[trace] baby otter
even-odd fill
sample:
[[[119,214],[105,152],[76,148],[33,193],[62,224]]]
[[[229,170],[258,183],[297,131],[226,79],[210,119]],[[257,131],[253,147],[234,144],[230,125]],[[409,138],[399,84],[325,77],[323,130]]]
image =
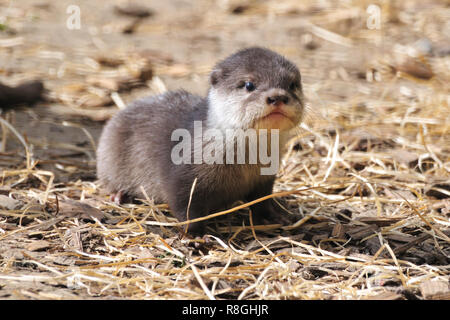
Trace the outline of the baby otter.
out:
[[[238,51],[216,65],[210,75],[210,86],[207,97],[202,97],[180,90],[138,100],[114,116],[105,127],[100,138],[97,154],[97,175],[102,184],[111,192],[117,195],[116,201],[125,195],[143,197],[142,189],[157,202],[168,203],[171,210],[180,221],[201,217],[230,207],[238,200],[251,201],[272,193],[276,172],[262,171],[269,164],[254,150],[270,149],[272,156],[282,157],[285,144],[301,121],[304,107],[300,73],[297,67],[281,55],[264,48],[254,47]],[[251,207],[255,224],[275,219],[280,220],[280,214],[272,199],[258,203]],[[189,225],[189,233],[204,234],[204,225],[198,222]],[[230,136],[229,132],[244,132],[244,144],[239,145],[239,135]],[[205,141],[204,135],[199,136],[197,131],[215,133]],[[180,137],[186,138],[184,147],[180,149]],[[215,160],[211,163],[206,158],[207,153]],[[272,148],[279,143],[280,149]],[[242,152],[246,153],[238,162]],[[265,132],[269,138],[263,138]]]

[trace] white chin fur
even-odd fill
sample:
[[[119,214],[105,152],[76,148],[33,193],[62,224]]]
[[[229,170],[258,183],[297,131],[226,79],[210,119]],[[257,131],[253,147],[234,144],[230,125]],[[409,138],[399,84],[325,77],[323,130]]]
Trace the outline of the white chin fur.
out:
[[[295,125],[292,119],[280,119],[276,121],[272,119],[261,119],[255,121],[255,117],[261,118],[265,111],[257,101],[245,106],[245,111],[241,104],[244,96],[240,97],[234,94],[225,95],[215,88],[211,88],[208,95],[209,102],[209,106],[207,123],[207,127],[221,130],[234,129],[240,129],[244,130],[249,129],[279,129],[280,137],[280,147],[284,148],[287,142],[295,133]],[[295,119],[295,115],[292,114],[296,112],[294,106],[287,106],[287,113]],[[286,151],[282,150],[281,154]]]
[[[213,128],[225,129],[236,128],[243,128],[243,124],[252,122],[245,119],[245,115],[241,109],[241,100],[234,95],[225,95],[215,88],[211,88],[208,95],[209,102],[208,121],[208,127]]]
[[[295,106],[287,105],[283,108],[288,118],[284,119],[263,118],[272,111],[270,107],[265,105],[263,106],[257,100],[243,107],[242,102],[245,98],[245,93],[240,97],[238,93],[230,94],[223,94],[219,89],[211,88],[208,95],[209,102],[208,121],[208,127],[220,129],[246,129],[250,128],[259,129],[280,129],[280,131],[288,131],[296,126],[299,110]]]

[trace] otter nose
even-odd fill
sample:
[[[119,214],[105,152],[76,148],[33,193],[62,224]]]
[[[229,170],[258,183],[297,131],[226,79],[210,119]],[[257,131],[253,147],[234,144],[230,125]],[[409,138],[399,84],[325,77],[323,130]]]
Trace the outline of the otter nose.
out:
[[[267,100],[267,104],[272,105],[278,105],[281,103],[288,104],[290,98],[285,95],[273,95],[275,96],[268,97]]]

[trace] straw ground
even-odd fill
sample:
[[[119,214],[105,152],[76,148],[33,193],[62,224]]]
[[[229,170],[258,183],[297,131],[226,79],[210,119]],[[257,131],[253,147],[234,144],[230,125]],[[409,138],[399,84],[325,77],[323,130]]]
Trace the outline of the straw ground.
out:
[[[333,7],[325,3],[287,1],[245,2],[239,7],[231,1],[214,8],[200,6],[191,11],[172,10],[169,16],[157,15],[168,8],[155,8],[155,16],[138,27],[134,36],[122,35],[122,29],[130,21],[118,19],[109,25],[85,9],[81,26],[90,24],[98,29],[82,28],[73,40],[73,51],[53,43],[26,41],[0,42],[0,54],[9,58],[17,73],[10,81],[20,80],[32,74],[45,78],[51,100],[27,111],[13,111],[3,116],[2,131],[0,206],[0,299],[343,299],[449,299],[450,209],[450,114],[448,37],[443,31],[448,20],[448,5],[410,1],[408,6],[387,1],[382,8],[382,30],[366,29],[368,3],[353,0],[346,7]],[[222,56],[244,43],[258,44],[254,38],[256,32],[261,40],[271,38],[271,47],[297,62],[302,72],[309,113],[283,162],[273,196],[280,202],[280,214],[294,215],[293,225],[253,225],[248,203],[237,203],[234,209],[206,217],[209,234],[198,240],[182,235],[185,226],[172,217],[168,205],[155,203],[148,197],[133,204],[115,205],[95,179],[95,144],[103,120],[138,95],[160,92],[178,85],[188,88],[206,86],[208,71],[217,57],[218,43],[222,43]],[[29,20],[16,12],[39,13],[57,26],[57,14],[24,2],[23,7],[9,12],[8,29],[21,33],[28,22],[40,29],[43,21]],[[140,35],[161,44],[162,52],[144,51],[137,45]],[[107,52],[101,49],[104,33],[120,43]],[[177,44],[182,60],[167,43]],[[81,40],[85,36],[97,46],[89,46]],[[201,30],[215,30],[216,39]],[[63,132],[49,137],[45,138],[46,132]],[[45,61],[37,66],[35,57]],[[194,50],[200,44],[203,51]]]

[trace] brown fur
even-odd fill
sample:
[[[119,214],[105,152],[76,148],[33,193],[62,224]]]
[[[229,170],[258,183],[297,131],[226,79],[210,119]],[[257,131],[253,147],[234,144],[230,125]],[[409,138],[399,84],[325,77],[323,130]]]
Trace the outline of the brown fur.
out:
[[[194,121],[202,121],[204,131],[209,128],[236,128],[236,124],[229,123],[227,116],[234,113],[237,120],[242,112],[250,121],[237,122],[239,128],[255,127],[254,120],[263,115],[267,93],[275,90],[284,92],[294,104],[289,110],[293,115],[293,124],[297,125],[301,118],[302,102],[300,75],[297,68],[287,60],[274,52],[260,48],[251,48],[238,52],[217,65],[211,75],[211,91],[215,90],[221,95],[236,97],[232,103],[223,102],[201,97],[182,91],[169,92],[159,96],[147,98],[137,101],[113,117],[105,127],[100,140],[97,155],[97,166],[98,178],[110,192],[124,192],[131,196],[142,196],[141,187],[158,202],[167,202],[177,218],[182,221],[186,220],[187,208],[193,182],[197,179],[189,210],[189,219],[200,217],[231,206],[237,200],[253,200],[271,193],[275,176],[260,175],[260,164],[174,164],[171,159],[171,150],[179,142],[171,140],[171,134],[175,129],[184,128],[193,134]],[[253,207],[258,222],[276,214],[272,201],[266,201]],[[241,92],[238,83],[247,80],[250,75],[259,88],[253,93]],[[201,223],[189,226],[190,233],[204,233]],[[288,89],[293,80],[299,84],[294,90]]]

